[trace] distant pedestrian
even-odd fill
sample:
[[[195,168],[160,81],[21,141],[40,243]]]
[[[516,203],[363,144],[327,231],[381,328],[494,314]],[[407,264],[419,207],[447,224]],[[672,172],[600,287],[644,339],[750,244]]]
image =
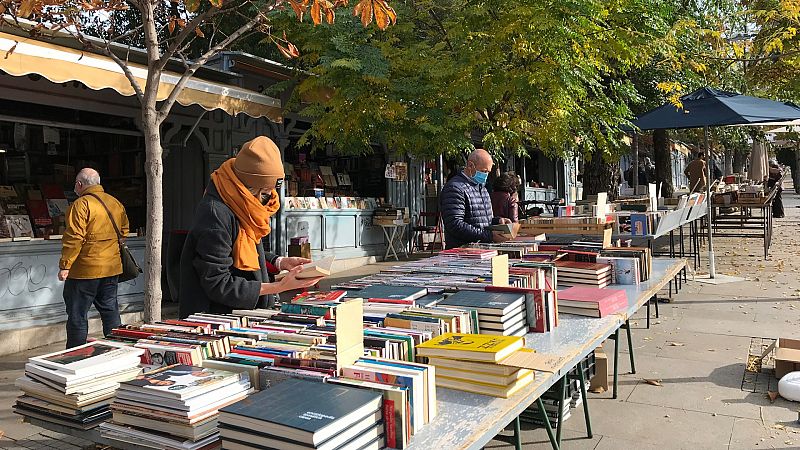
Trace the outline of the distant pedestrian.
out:
[[[705,192],[707,181],[706,166],[706,162],[702,152],[696,152],[696,158],[685,167],[684,174],[688,177],[689,183],[690,192]]]
[[[773,218],[783,218],[785,215],[782,200],[782,190],[781,181],[784,173],[783,169],[776,160],[773,159],[769,161],[769,170],[768,187],[775,189],[776,193],[772,205]]]
[[[64,298],[67,315],[67,349],[86,343],[88,328],[88,311],[93,304],[101,316],[104,336],[108,336],[114,328],[120,326],[121,322],[117,299],[118,276],[123,272],[119,249],[119,236],[112,221],[114,221],[122,236],[126,236],[129,230],[129,222],[123,205],[112,196],[106,193],[100,183],[99,173],[95,169],[84,168],[77,174],[74,190],[79,196],[66,212],[66,228],[62,240],[62,250],[58,279],[64,282]]]
[[[519,197],[518,193],[520,185],[517,175],[513,172],[506,172],[496,178],[493,185],[494,189],[490,195],[494,217],[505,218],[515,223],[518,222],[518,207]]]

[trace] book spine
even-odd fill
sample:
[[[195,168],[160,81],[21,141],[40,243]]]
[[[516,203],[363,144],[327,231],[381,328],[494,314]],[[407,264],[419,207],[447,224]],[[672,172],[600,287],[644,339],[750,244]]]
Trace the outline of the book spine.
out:
[[[299,314],[306,315],[321,316],[325,319],[332,319],[334,308],[323,306],[318,306],[298,304],[281,304],[281,312],[289,314]]]
[[[383,416],[385,428],[386,446],[390,448],[397,448],[396,430],[395,413],[395,408],[394,401],[384,397],[383,406]]]

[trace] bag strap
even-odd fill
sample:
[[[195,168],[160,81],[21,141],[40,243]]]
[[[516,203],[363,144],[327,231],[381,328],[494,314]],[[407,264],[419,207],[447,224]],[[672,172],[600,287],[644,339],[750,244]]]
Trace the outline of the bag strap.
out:
[[[113,217],[111,212],[107,206],[100,197],[93,193],[88,193],[87,195],[91,196],[98,200],[105,209],[112,224],[118,236],[118,240],[122,243],[123,238],[121,233]]]

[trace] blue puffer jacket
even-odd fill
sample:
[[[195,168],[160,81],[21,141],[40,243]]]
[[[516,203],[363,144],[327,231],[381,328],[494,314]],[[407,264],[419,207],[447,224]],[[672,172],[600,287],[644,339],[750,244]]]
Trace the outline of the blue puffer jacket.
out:
[[[459,173],[446,183],[441,192],[440,205],[444,226],[446,248],[452,248],[459,247],[465,244],[475,242],[492,242],[492,232],[484,228],[499,221],[493,218],[491,199],[485,186],[478,184],[462,173]]]

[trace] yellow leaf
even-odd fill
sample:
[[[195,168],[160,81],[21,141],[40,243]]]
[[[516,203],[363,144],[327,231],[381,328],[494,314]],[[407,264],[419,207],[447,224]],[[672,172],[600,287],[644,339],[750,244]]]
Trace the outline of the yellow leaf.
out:
[[[169,34],[173,34],[176,26],[176,22],[174,18],[170,18],[168,25]]]
[[[223,4],[223,0],[210,0],[211,5],[218,8],[222,6]]]
[[[195,33],[198,37],[202,38],[205,37],[204,33],[202,31],[198,26],[196,29],[195,27]]]
[[[373,4],[372,0],[361,0],[354,9],[354,16],[360,16],[362,24],[365,27],[369,25],[372,21],[373,13]]]
[[[322,21],[322,15],[320,3],[318,0],[315,0],[311,8],[311,17],[314,25],[319,25]]]
[[[333,8],[327,8],[324,10],[326,22],[329,24],[333,24],[335,20],[335,13]]]
[[[299,21],[302,21],[307,5],[305,4],[301,4],[299,1],[295,0],[289,0],[290,5],[294,11]]]
[[[381,30],[385,30],[390,24],[394,24],[396,21],[396,13],[388,4],[385,0],[373,0],[375,19],[376,23]]]

